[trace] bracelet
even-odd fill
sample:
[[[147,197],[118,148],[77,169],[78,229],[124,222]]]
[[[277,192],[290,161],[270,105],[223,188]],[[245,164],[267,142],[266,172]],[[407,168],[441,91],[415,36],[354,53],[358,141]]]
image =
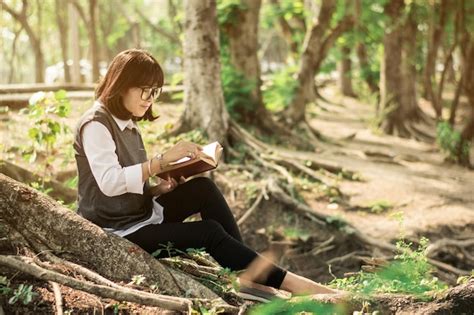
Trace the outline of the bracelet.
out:
[[[152,177],[151,166],[151,164],[153,159],[152,157],[149,161],[148,159],[147,167],[148,165],[148,173],[149,177]]]
[[[164,167],[163,164],[163,154],[158,154],[153,158],[156,158],[159,162],[160,171],[162,171]]]

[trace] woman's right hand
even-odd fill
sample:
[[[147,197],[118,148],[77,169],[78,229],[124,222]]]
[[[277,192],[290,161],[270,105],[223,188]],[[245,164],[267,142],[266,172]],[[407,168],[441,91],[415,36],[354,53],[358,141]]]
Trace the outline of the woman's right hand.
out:
[[[187,141],[180,141],[170,149],[163,154],[162,158],[165,165],[180,159],[184,157],[188,157],[192,159],[195,158],[202,149],[200,145]]]

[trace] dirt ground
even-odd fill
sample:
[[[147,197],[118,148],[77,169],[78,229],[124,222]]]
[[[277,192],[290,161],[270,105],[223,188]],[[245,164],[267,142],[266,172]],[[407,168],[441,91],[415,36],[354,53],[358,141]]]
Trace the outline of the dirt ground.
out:
[[[319,154],[322,159],[335,162],[351,170],[357,171],[362,177],[364,181],[341,181],[340,186],[342,192],[350,196],[350,205],[366,206],[379,200],[386,200],[393,208],[380,214],[372,213],[368,211],[348,211],[342,207],[330,206],[308,200],[312,206],[319,211],[329,214],[337,214],[376,239],[392,240],[404,235],[432,235],[448,226],[453,228],[471,226],[470,231],[465,237],[474,238],[474,171],[444,161],[444,155],[439,152],[435,143],[431,144],[375,133],[368,128],[368,122],[373,115],[373,108],[354,99],[342,97],[329,88],[322,93],[331,103],[322,102],[322,108],[316,109],[316,117],[311,119],[311,125],[332,139],[340,139],[341,147],[331,147]],[[471,161],[474,156],[474,148],[471,148]],[[425,105],[423,109],[429,113],[430,108]]]

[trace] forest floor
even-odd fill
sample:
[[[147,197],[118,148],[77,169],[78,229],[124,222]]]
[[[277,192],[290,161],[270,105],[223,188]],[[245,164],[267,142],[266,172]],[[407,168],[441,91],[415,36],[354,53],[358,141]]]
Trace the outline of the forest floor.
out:
[[[307,202],[316,210],[327,214],[338,215],[374,238],[389,241],[405,236],[405,237],[425,235],[429,238],[452,237],[443,233],[452,230],[474,237],[474,171],[445,161],[444,155],[440,151],[435,143],[429,144],[409,139],[405,139],[375,132],[368,126],[374,114],[374,108],[355,99],[340,96],[331,89],[325,89],[321,94],[332,103],[320,102],[309,123],[340,146],[329,146],[319,154],[321,159],[335,162],[360,174],[364,181],[340,181],[340,190],[350,197],[349,205],[363,207],[367,211],[355,211],[339,206],[322,204],[307,198]],[[429,104],[424,105],[425,112],[430,112]],[[474,155],[474,151],[471,147],[471,161]]]
[[[342,218],[371,237],[391,242],[401,238],[416,239],[426,235],[431,241],[443,238],[472,238],[474,234],[474,171],[446,162],[436,145],[381,134],[372,130],[369,126],[374,114],[374,108],[355,99],[341,96],[331,86],[320,92],[329,102],[318,100],[318,106],[310,107],[307,115],[310,124],[330,140],[315,152],[291,152],[302,156],[316,154],[320,159],[338,164],[359,174],[361,181],[339,180],[338,185],[343,194],[349,197],[348,203],[331,202],[310,190],[301,193],[307,203],[318,212]],[[0,114],[0,157],[37,173],[42,173],[41,163],[31,163],[20,157],[21,147],[28,144],[28,128],[32,127],[29,119],[15,111]],[[61,286],[66,309],[75,313],[111,313],[123,308],[126,313],[155,313],[157,309],[100,298]],[[177,121],[184,108],[182,104],[160,104],[155,111],[161,116],[156,122],[142,126],[145,143],[150,154],[161,150],[163,142],[156,143],[156,135],[162,133],[168,125]],[[274,226],[286,224],[294,219],[278,212],[271,214],[271,209],[259,209],[260,213],[247,221],[242,230],[245,240],[258,250],[266,248],[260,236],[262,227]],[[5,311],[16,313],[54,313],[54,299],[50,286],[46,283],[18,276],[14,283],[30,283],[36,286],[34,291],[39,294],[34,303],[25,307],[12,307],[7,305],[5,298],[0,298]],[[56,158],[49,169],[53,175],[74,170],[74,157],[72,153],[72,132],[56,142],[53,154]],[[249,206],[248,194],[225,195],[238,219]],[[90,102],[73,103],[72,114],[62,122],[73,129],[80,114],[90,106]],[[328,281],[327,277],[319,278],[321,268],[310,272],[300,272],[320,281]],[[250,183],[236,175],[231,181],[248,187]],[[318,233],[315,226],[309,233]]]

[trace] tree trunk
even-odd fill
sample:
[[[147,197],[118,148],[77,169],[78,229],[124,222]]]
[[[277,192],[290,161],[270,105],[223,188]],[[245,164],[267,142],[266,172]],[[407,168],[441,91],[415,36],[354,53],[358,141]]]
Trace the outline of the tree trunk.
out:
[[[399,111],[404,111],[401,114],[402,119],[416,118],[418,106],[416,91],[416,76],[417,72],[416,68],[417,36],[417,23],[414,14],[413,8],[406,19],[402,34],[402,44],[401,79],[400,83],[401,87],[400,99],[402,107]]]
[[[432,105],[435,111],[437,118],[440,118],[442,114],[442,105],[438,100],[435,93],[436,87],[432,88],[436,81],[435,72],[436,61],[439,48],[447,19],[447,11],[448,0],[442,0],[440,5],[433,3],[432,19],[430,25],[430,37],[428,43],[428,48],[427,59],[424,71],[424,93],[432,103]],[[436,20],[439,15],[439,24]]]
[[[366,83],[369,88],[370,92],[378,94],[379,92],[378,82],[376,82],[375,78],[370,75],[370,72],[366,71],[365,75],[363,70],[369,69],[370,65],[368,59],[366,46],[362,40],[359,40],[357,44],[356,49],[357,55],[362,73],[362,77]],[[355,5],[355,19],[356,27],[359,33],[363,33],[362,26],[361,9],[362,11],[362,0],[356,0]]]
[[[399,18],[404,5],[402,0],[392,0],[384,6],[386,14],[391,20],[391,26],[385,34],[383,40],[384,51],[383,55],[383,59],[381,63],[381,75],[380,84],[381,104],[379,107],[385,111],[389,111],[387,116],[383,124],[384,131],[389,134],[393,134],[397,128],[403,121],[403,116],[399,115],[400,108],[402,108],[400,87],[402,76],[400,67],[402,59],[402,30],[400,26],[396,27]],[[408,133],[402,135],[408,136]]]
[[[99,51],[97,37],[96,29],[97,19],[97,0],[89,0],[89,17],[88,30],[89,36],[91,57],[92,69],[92,80],[95,84],[100,79],[99,59]]]
[[[82,81],[80,70],[80,62],[81,56],[80,43],[79,26],[77,22],[79,18],[78,14],[78,10],[76,6],[71,2],[69,2],[68,7],[69,14],[70,18],[69,20],[69,24],[71,31],[71,40],[70,40],[72,56],[71,78],[73,83],[81,83]]]
[[[106,278],[118,281],[130,281],[133,275],[141,274],[151,283],[156,283],[161,292],[172,295],[182,295],[184,290],[201,297],[216,298],[215,294],[185,274],[175,270],[170,270],[139,247],[125,239],[103,231],[100,227],[93,224],[39,192],[0,173],[0,218],[0,231],[5,232],[8,240],[18,246],[27,246],[37,252],[49,250],[55,254],[91,269]]]
[[[62,57],[64,68],[64,82],[71,83],[71,75],[69,67],[67,63],[68,57],[68,23],[67,25],[68,17],[68,11],[67,2],[59,0],[56,0],[55,2],[56,20],[59,32]]]
[[[185,93],[184,100],[186,108],[181,119],[182,127],[191,130],[197,128],[203,129],[210,139],[226,143],[228,127],[228,114],[225,107],[220,75],[219,43],[216,4],[215,0],[196,1],[188,0],[185,3],[185,26],[183,50],[184,54],[184,83]]]
[[[466,67],[463,67],[463,79],[462,81],[465,94],[467,96],[470,107],[470,114],[468,120],[461,133],[461,142],[458,151],[458,157],[461,164],[466,166],[470,166],[470,160],[469,151],[464,152],[465,148],[469,146],[469,143],[472,143],[474,139],[474,31],[464,37],[468,38],[468,42],[463,46],[464,50],[462,53],[463,63]]]
[[[330,0],[323,0],[317,21],[312,28],[308,31],[306,35],[298,73],[297,77],[298,81],[298,85],[291,104],[285,114],[286,121],[289,125],[293,125],[304,120],[306,104],[315,99],[315,83],[314,78],[329,49],[340,35],[351,27],[353,22],[352,16],[347,16],[333,29],[329,35],[325,37],[326,30],[329,28],[330,21],[336,8],[336,1]]]
[[[11,54],[11,58],[9,64],[10,66],[8,78],[7,82],[10,84],[14,82],[15,68],[15,60],[17,48],[17,43],[21,33],[23,30],[23,26],[20,26],[19,30],[14,31],[14,38],[12,44]]]
[[[350,58],[350,54],[351,50],[346,44],[341,49],[342,58],[339,64],[339,85],[341,92],[344,96],[355,97],[356,95],[353,89],[352,84],[352,63]]]
[[[26,0],[22,0],[22,7],[20,12],[15,11],[8,5],[2,0],[0,4],[3,8],[7,12],[16,20],[20,23],[25,30],[30,40],[35,59],[35,82],[40,83],[44,82],[44,57],[41,46],[41,42],[40,37],[36,35],[28,21],[27,11],[28,3]]]
[[[242,4],[246,8],[237,12],[239,22],[231,25],[224,25],[223,29],[229,40],[229,47],[232,64],[239,73],[243,74],[246,80],[254,83],[254,87],[251,93],[251,98],[247,104],[234,107],[239,116],[240,122],[251,124],[268,134],[280,133],[279,130],[284,133],[283,127],[279,126],[265,107],[262,98],[261,88],[262,82],[261,78],[260,63],[258,57],[258,34],[259,16],[261,4],[260,0],[255,1],[251,0],[242,0]]]
[[[279,15],[278,18],[278,22],[279,26],[282,36],[290,49],[291,53],[296,56],[298,52],[298,43],[294,40],[293,39],[293,31],[290,25],[283,15]],[[276,7],[280,6],[279,0],[271,0],[270,3]]]

